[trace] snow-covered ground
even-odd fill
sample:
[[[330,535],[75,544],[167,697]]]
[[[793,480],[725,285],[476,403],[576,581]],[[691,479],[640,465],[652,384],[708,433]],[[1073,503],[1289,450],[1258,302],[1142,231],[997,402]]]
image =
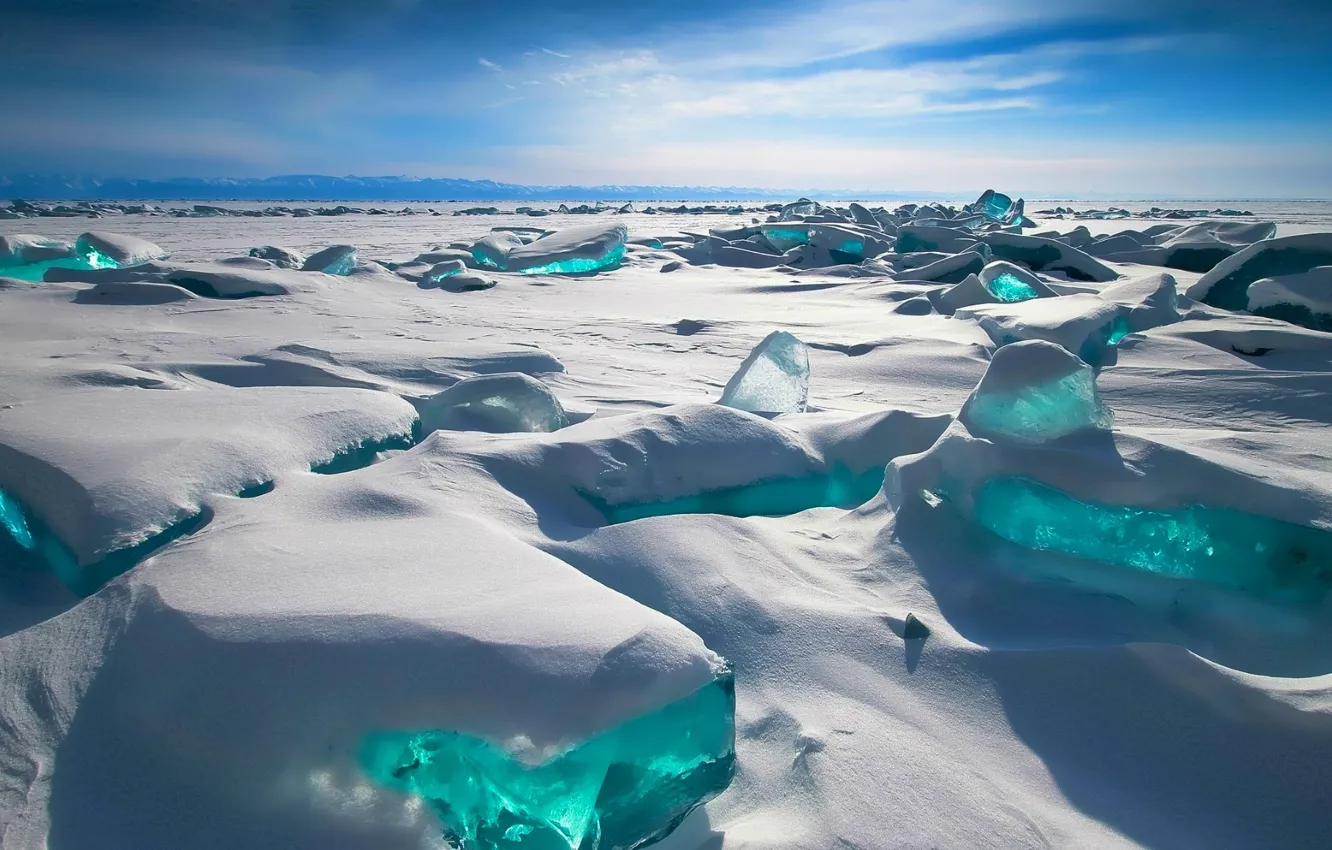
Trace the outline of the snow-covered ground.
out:
[[[530,766],[734,677],[734,781],[657,846],[670,850],[948,848],[1332,848],[1332,334],[1201,303],[1213,283],[1202,272],[1122,261],[1093,247],[1044,261],[1030,300],[1007,302],[965,271],[973,256],[904,256],[825,268],[735,268],[707,261],[751,250],[705,239],[708,229],[746,227],[749,216],[603,216],[243,218],[0,221],[0,231],[71,240],[93,228],[147,238],[171,255],[146,271],[50,269],[47,283],[0,279],[0,493],[0,515],[33,540],[5,539],[0,566],[0,841],[2,849],[443,848],[441,815],[369,769],[363,748],[373,735],[437,730],[477,737]],[[494,288],[455,292],[421,277],[443,260],[386,268],[509,225],[559,229],[623,223],[634,244],[617,269],[576,276],[476,269]],[[1188,521],[1143,541],[1139,566],[1025,545],[986,482],[1038,482],[1086,505]],[[751,349],[779,329],[807,345],[809,395],[804,411],[761,416],[715,404]],[[347,276],[214,261],[269,244],[308,253],[353,244],[361,266]],[[1113,234],[1159,222],[1039,220],[1035,229]],[[1277,224],[1276,236],[1332,229],[1307,210]],[[1152,570],[1177,547],[1218,572]],[[1243,247],[1223,227],[1188,239],[1238,256]],[[721,492],[728,510],[694,514],[696,496]],[[1068,515],[1037,524],[1057,536],[1090,521]],[[527,375],[465,393],[464,379],[513,373]],[[201,280],[220,293],[282,292],[232,300],[199,296]],[[871,478],[863,505],[836,483]],[[472,415],[508,392],[504,417]],[[515,831],[498,846],[547,848]],[[466,419],[483,429],[426,431]],[[644,518],[611,523],[617,506]],[[986,416],[1022,418],[1013,432]]]

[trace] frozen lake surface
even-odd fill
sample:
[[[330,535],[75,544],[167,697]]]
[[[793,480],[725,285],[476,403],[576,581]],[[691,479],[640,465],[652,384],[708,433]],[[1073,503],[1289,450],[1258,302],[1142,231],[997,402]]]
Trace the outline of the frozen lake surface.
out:
[[[139,238],[83,240],[41,280],[0,280],[0,848],[273,848],[610,848],[657,840],[668,850],[1090,847],[1321,848],[1332,846],[1332,453],[1332,342],[1320,269],[1332,259],[1328,202],[1029,201],[1026,215],[972,213],[953,209],[795,209],[786,214],[451,215],[474,204],[412,205],[418,216],[34,218],[0,221],[0,231],[73,242],[90,229]],[[1083,220],[1037,213],[1055,208],[1242,208],[1252,217]],[[290,249],[227,262],[263,245]]]

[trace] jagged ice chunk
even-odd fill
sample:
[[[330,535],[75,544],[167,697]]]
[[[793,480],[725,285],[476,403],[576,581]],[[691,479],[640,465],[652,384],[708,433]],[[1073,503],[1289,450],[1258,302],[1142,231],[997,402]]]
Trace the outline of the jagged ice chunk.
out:
[[[1110,428],[1114,414],[1101,402],[1092,368],[1061,346],[1042,340],[1029,340],[1004,346],[997,350],[978,386],[964,405],[959,418],[970,431],[978,436],[1002,438],[1024,443],[1041,443],[1083,430]]]
[[[807,406],[809,386],[808,349],[802,341],[786,331],[774,331],[755,347],[726,385],[720,400],[721,405],[757,413],[785,413],[804,412]]]

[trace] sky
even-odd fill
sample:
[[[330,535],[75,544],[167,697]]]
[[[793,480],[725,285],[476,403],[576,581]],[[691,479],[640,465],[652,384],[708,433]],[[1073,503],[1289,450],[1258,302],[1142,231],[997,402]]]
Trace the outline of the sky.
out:
[[[1036,197],[1332,198],[1332,1],[1228,0],[550,0],[131,0],[0,0],[0,75],[6,119],[0,132],[0,173],[72,173],[127,177],[258,177],[292,173],[458,177],[544,185],[628,184],[969,192],[991,186]]]

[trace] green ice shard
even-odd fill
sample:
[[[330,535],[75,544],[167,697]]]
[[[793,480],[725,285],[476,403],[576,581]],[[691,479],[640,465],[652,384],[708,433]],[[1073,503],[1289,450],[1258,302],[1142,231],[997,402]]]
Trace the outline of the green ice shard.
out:
[[[986,283],[986,289],[998,300],[1005,303],[1014,303],[1033,299],[1038,297],[1036,290],[1027,283],[1012,273],[1003,273]]]
[[[1193,579],[1285,601],[1314,603],[1322,599],[1332,584],[1332,532],[1231,510],[1195,505],[1169,511],[1084,502],[1039,482],[1017,476],[1000,476],[984,481],[975,494],[975,517],[980,526],[1017,545],[1121,565],[1176,578]]]
[[[1110,327],[1106,340],[1106,345],[1114,346],[1124,339],[1131,331],[1127,318],[1122,316],[1116,318]]]
[[[520,269],[521,274],[571,274],[586,273],[617,268],[622,261],[626,253],[626,248],[625,244],[620,244],[600,258],[574,258],[557,261],[538,266]]]
[[[798,245],[807,244],[810,240],[810,231],[806,228],[784,227],[763,227],[762,234],[777,251],[784,252]]]
[[[22,509],[16,500],[0,489],[0,524],[9,534],[19,546],[26,550],[32,550],[37,546]]]
[[[734,774],[734,681],[728,672],[690,696],[595,737],[541,764],[527,765],[484,740],[454,732],[432,730],[415,733],[386,733],[370,736],[361,755],[364,768],[374,782],[423,797],[442,818],[445,839],[462,850],[624,850],[645,847],[667,836],[694,808],[724,791]]]
[[[1083,365],[1071,373],[1039,384],[1001,389],[990,389],[983,385],[967,402],[961,417],[969,429],[981,435],[996,435],[1027,443],[1039,443],[1065,436],[1084,429],[1107,429],[1113,426],[1113,413],[1102,401],[1096,387],[1094,374],[1090,367]]]

